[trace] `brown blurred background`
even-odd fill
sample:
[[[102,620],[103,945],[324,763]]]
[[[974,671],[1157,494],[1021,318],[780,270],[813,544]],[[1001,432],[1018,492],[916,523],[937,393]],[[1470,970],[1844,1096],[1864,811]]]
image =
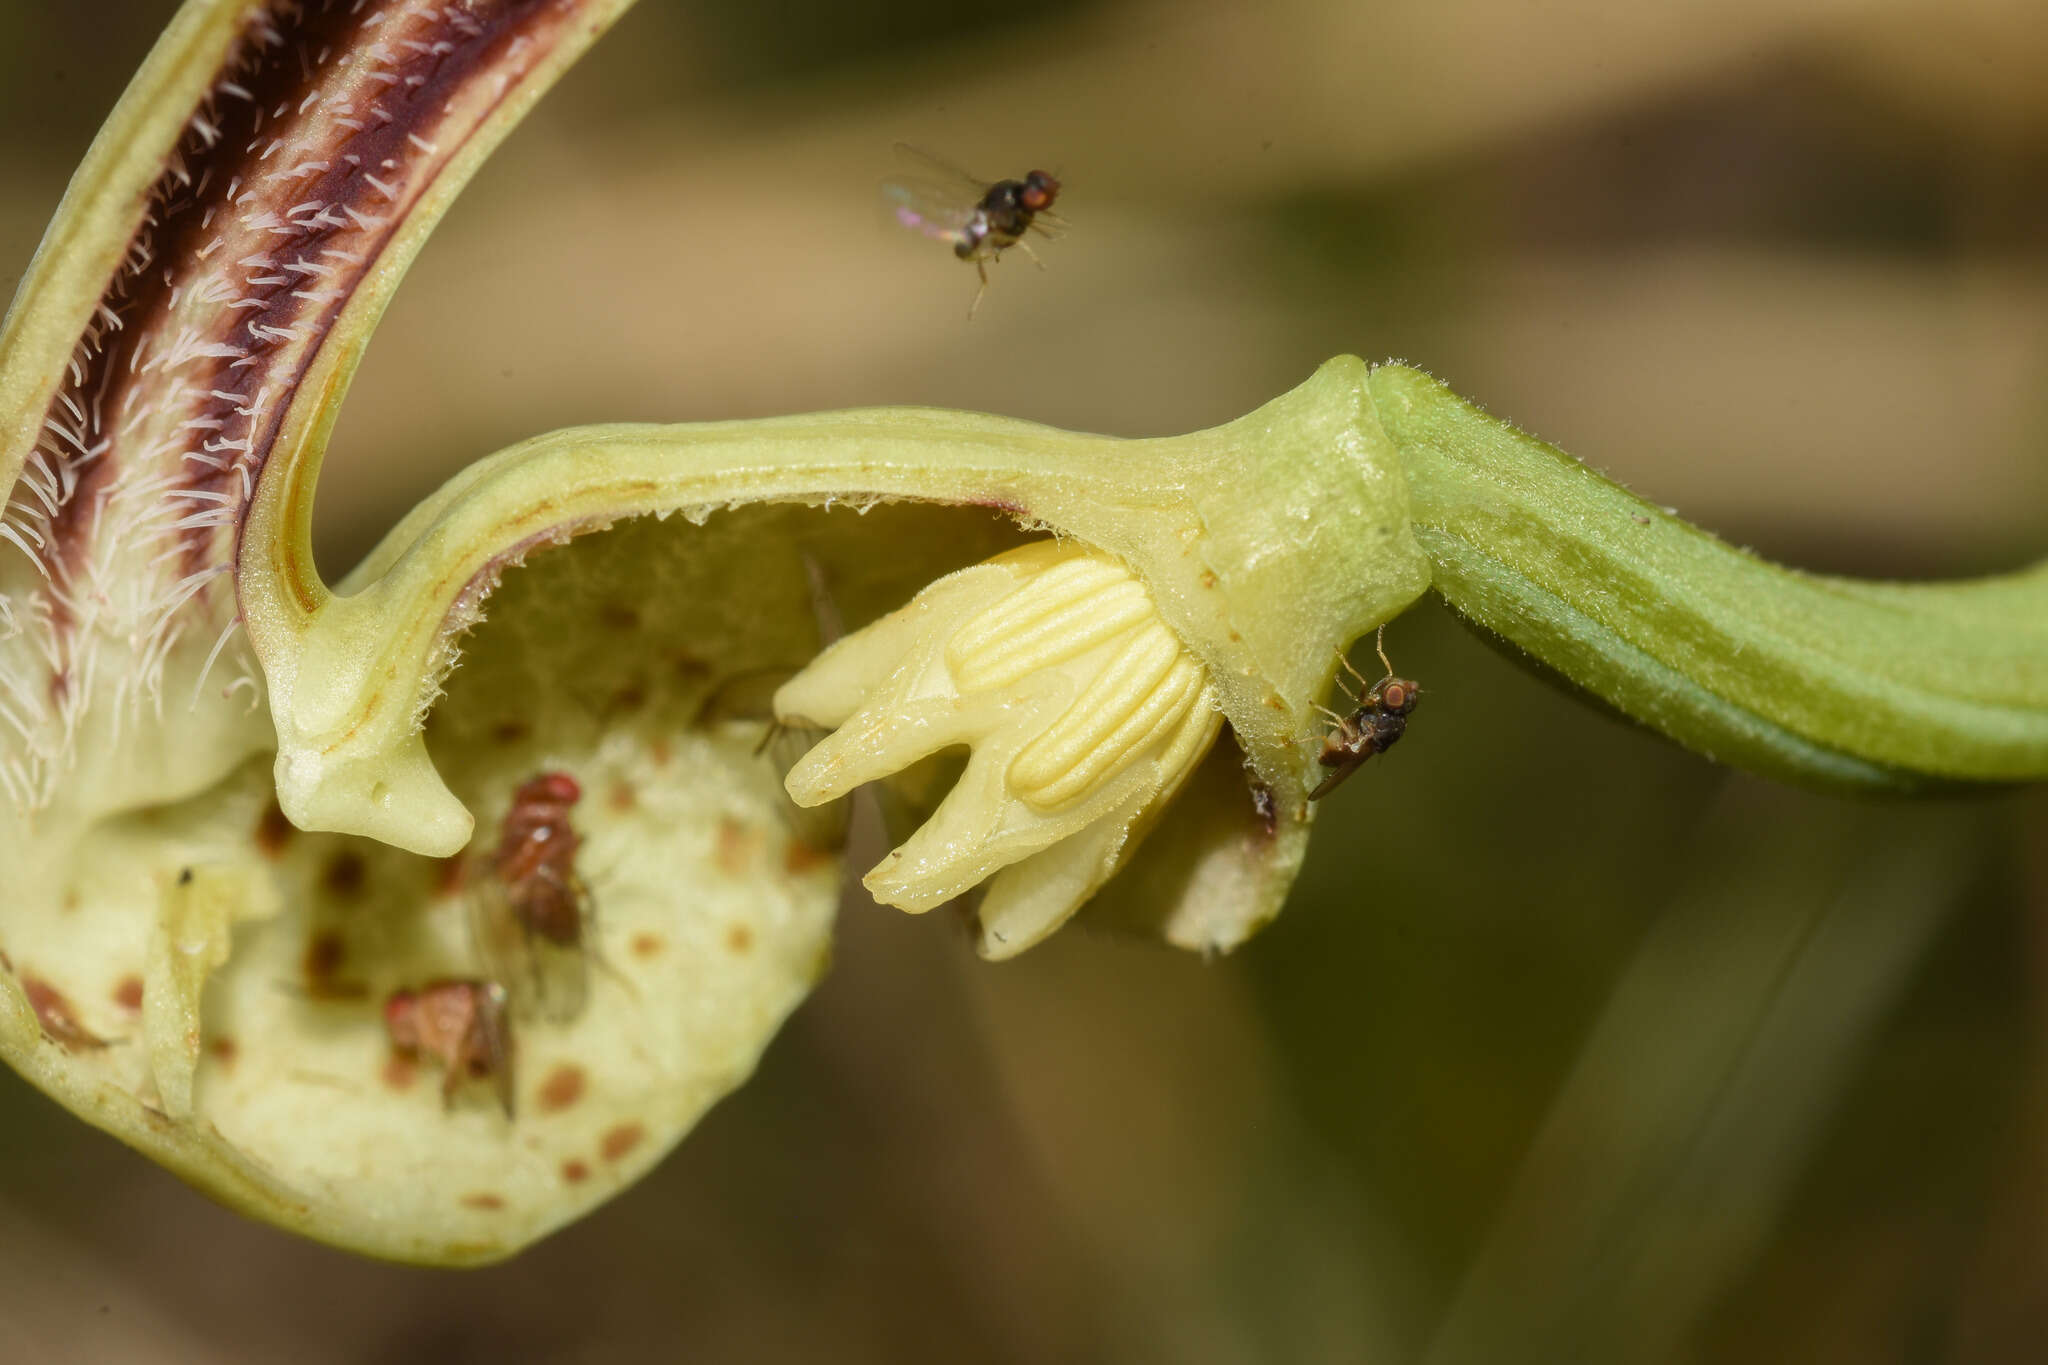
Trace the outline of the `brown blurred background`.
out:
[[[1213,964],[1072,933],[1000,969],[976,963],[956,922],[849,904],[836,970],[741,1090],[644,1185],[508,1266],[454,1275],[369,1265],[237,1220],[0,1074],[0,1353],[10,1360],[585,1361],[2038,1361],[2048,1340],[2048,801],[2030,791],[1910,805],[1836,802],[1727,775],[1545,689],[1425,604],[1391,630],[1395,660],[1430,689],[1406,743],[1331,801],[1289,913],[1235,958]],[[2038,0],[1670,0],[1652,5],[1502,0],[1052,0],[1022,9],[934,0],[648,0],[542,106],[459,202],[396,299],[342,419],[319,509],[322,561],[337,574],[450,469],[526,434],[592,420],[723,418],[882,402],[944,403],[1133,436],[1189,430],[1239,415],[1340,351],[1405,359],[1731,539],[1808,568],[1911,577],[2016,567],[2048,548],[2048,23]],[[164,0],[0,0],[0,291],[11,291],[77,157],[172,6]],[[1040,273],[1009,259],[971,325],[972,272],[884,220],[876,192],[898,139],[930,146],[991,176],[1056,169],[1073,226]]]

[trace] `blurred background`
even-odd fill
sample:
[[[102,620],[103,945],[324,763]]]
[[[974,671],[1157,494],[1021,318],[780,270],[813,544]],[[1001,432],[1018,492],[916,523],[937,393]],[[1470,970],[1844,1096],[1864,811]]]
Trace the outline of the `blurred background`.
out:
[[[978,964],[957,920],[846,905],[836,969],[737,1093],[645,1184],[506,1267],[446,1274],[368,1264],[240,1221],[0,1074],[0,1339],[18,1360],[575,1361],[2038,1361],[2048,1334],[2048,803],[2038,791],[1883,806],[1829,800],[1727,774],[1550,691],[1425,602],[1388,632],[1393,659],[1429,691],[1404,744],[1332,799],[1289,912],[1238,955],[1212,963],[1072,932],[1002,968]],[[649,0],[564,81],[459,201],[396,298],[343,415],[318,508],[322,563],[337,575],[451,469],[527,434],[582,421],[742,417],[867,403],[930,402],[1133,436],[1190,431],[1246,412],[1339,351],[1404,359],[1733,541],[1809,569],[1916,578],[2015,568],[2048,549],[2048,20],[2036,0],[1553,0],[1050,0],[1025,8],[927,0]],[[11,292],[78,156],[173,6],[165,0],[0,0],[0,292]],[[1072,228],[1037,271],[1013,255],[970,324],[973,272],[885,219],[877,192],[903,139],[996,177],[1054,169]]]

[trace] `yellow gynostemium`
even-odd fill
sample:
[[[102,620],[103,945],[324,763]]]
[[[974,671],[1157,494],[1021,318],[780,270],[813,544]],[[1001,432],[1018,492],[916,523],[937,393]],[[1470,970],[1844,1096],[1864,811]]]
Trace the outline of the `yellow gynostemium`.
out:
[[[926,911],[988,883],[978,914],[985,957],[1012,957],[1050,934],[1105,883],[1215,742],[1222,720],[1206,668],[1165,624],[1143,582],[1115,559],[1076,543],[1042,541],[1011,551],[932,583],[908,605],[831,646],[775,696],[778,720],[834,728],[787,776],[786,787],[800,806],[820,805],[954,745],[971,745],[972,755],[932,818],[863,879],[877,901],[911,911]]]

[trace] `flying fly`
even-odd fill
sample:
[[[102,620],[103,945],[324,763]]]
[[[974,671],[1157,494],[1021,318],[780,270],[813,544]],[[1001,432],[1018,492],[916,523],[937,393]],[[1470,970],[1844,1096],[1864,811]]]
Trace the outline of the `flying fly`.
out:
[[[1012,245],[1021,248],[1042,270],[1043,264],[1025,239],[1026,232],[1035,231],[1049,238],[1057,235],[1052,228],[1062,221],[1050,211],[1061,190],[1061,182],[1049,172],[1033,169],[1022,178],[987,182],[926,151],[899,142],[897,152],[919,170],[885,185],[884,192],[898,223],[931,238],[949,243],[958,259],[975,263],[981,283],[968,314],[971,320],[988,286],[987,265]]]

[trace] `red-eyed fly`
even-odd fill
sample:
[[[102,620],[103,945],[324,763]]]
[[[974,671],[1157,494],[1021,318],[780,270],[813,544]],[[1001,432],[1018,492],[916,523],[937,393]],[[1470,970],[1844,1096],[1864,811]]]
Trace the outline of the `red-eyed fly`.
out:
[[[897,152],[918,170],[886,184],[883,191],[899,224],[951,245],[957,258],[975,263],[981,282],[968,316],[971,320],[988,286],[987,263],[998,259],[1005,249],[1017,245],[1043,270],[1043,264],[1024,239],[1027,232],[1036,231],[1049,238],[1056,236],[1052,226],[1062,221],[1050,211],[1061,190],[1061,182],[1049,172],[1031,169],[1023,178],[986,182],[931,153],[899,142]]]
[[[1369,758],[1390,748],[1403,736],[1420,691],[1415,681],[1396,677],[1383,649],[1383,626],[1375,646],[1387,674],[1356,699],[1357,707],[1348,717],[1320,707],[1336,724],[1325,738],[1317,760],[1332,771],[1309,793],[1309,800],[1319,800],[1337,787]],[[1340,653],[1340,661],[1362,687],[1367,686],[1364,679]]]
[[[382,1014],[392,1049],[410,1060],[433,1060],[446,1069],[442,1089],[444,1103],[452,1103],[457,1090],[468,1080],[491,1080],[508,1119],[515,1113],[512,1044],[505,989],[497,983],[474,979],[442,979],[413,989],[396,990],[386,999]]]
[[[520,1012],[564,1021],[580,1013],[585,1002],[594,899],[575,866],[582,839],[571,822],[571,813],[583,794],[579,783],[567,772],[547,771],[528,779],[516,789],[500,826],[499,842],[471,889],[472,920],[478,948],[494,977],[508,983]]]

